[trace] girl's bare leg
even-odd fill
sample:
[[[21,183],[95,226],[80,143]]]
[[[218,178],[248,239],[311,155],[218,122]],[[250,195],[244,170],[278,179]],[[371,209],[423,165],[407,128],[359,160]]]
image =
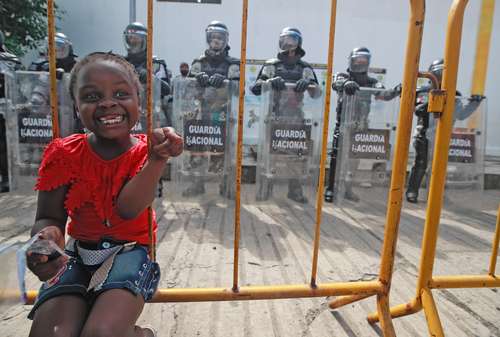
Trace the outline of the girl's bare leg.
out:
[[[87,316],[88,308],[86,301],[81,296],[75,295],[62,295],[50,299],[45,302],[36,310],[29,337],[79,337]]]
[[[152,337],[150,331],[136,326],[135,324],[141,313],[144,306],[144,300],[142,296],[137,296],[127,290],[121,289],[113,289],[104,292],[98,297],[90,312],[80,337]]]

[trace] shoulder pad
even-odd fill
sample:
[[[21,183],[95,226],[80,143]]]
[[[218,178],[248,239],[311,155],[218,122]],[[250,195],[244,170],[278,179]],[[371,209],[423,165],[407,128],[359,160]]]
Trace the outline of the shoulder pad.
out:
[[[0,52],[0,61],[6,61],[18,63],[20,64],[21,63],[17,56],[8,52]]]
[[[303,66],[303,67],[312,68],[312,66],[308,63],[307,62],[300,59],[297,63]]]
[[[227,56],[226,59],[227,60],[229,64],[238,64],[238,65],[240,64],[240,60],[236,58],[229,56]]]
[[[279,63],[281,63],[281,61],[277,58],[273,58],[265,61],[265,65],[275,65]]]
[[[194,59],[192,63],[193,64],[197,62],[201,62],[205,60],[207,58],[206,55],[203,54],[199,57]]]

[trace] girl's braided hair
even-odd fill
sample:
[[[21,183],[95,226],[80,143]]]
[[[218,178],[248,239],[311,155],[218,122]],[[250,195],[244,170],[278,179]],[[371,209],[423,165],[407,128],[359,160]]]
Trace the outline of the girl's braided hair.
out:
[[[114,62],[122,66],[130,77],[134,85],[136,86],[139,98],[142,89],[142,85],[140,81],[137,73],[134,66],[121,56],[110,52],[95,52],[87,55],[77,63],[74,67],[71,72],[70,79],[69,90],[71,98],[75,101],[75,97],[74,92],[76,85],[77,80],[80,70],[86,65],[96,61],[109,61]]]

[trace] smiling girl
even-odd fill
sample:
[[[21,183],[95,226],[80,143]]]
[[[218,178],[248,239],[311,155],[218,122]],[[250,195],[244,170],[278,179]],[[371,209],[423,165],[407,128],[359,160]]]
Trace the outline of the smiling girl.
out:
[[[149,156],[145,135],[131,135],[131,130],[138,121],[140,110],[140,83],[133,66],[119,56],[108,53],[94,53],[83,58],[71,72],[70,93],[75,102],[80,119],[89,132],[54,140],[45,151],[36,188],[39,192],[36,218],[31,235],[39,234],[41,239],[48,239],[57,243],[70,257],[61,256],[54,258],[44,255],[28,254],[28,268],[44,282],[29,317],[33,319],[30,336],[143,337],[155,336],[153,330],[135,325],[146,301],[152,297],[158,285],[160,274],[158,264],[150,260],[147,246],[149,241],[147,208],[153,201],[158,181],[169,157],[176,156],[182,152],[183,140],[170,128],[155,129],[151,141],[151,150]],[[153,215],[153,227],[156,234],[156,222]]]

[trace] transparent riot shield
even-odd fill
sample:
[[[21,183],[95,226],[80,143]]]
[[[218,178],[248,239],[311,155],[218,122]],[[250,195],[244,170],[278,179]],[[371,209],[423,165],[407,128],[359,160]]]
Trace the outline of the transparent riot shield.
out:
[[[33,72],[17,71],[13,78],[6,80],[7,94],[6,98],[7,106],[7,116],[6,123],[9,158],[9,173],[11,190],[16,190],[22,192],[28,192],[33,190],[36,176],[45,146],[52,140],[52,122],[50,104],[50,87],[49,74],[42,72]],[[59,125],[61,138],[74,132],[76,122],[73,105],[69,92],[69,74],[65,74],[57,83],[58,87]]]
[[[320,89],[316,86],[312,86],[303,93],[295,91],[295,84],[286,84],[286,88],[280,91],[272,89],[270,82],[262,85],[261,110],[259,121],[259,143],[257,164],[256,191],[256,200],[264,202],[281,199],[289,200],[300,204],[315,203],[319,169],[319,159],[321,143],[322,106],[323,102]]]
[[[235,182],[234,177],[235,153],[236,121],[238,90],[238,83],[234,81],[225,81],[222,87],[218,88],[210,87],[201,87],[195,79],[190,78],[174,81],[173,122],[175,128],[184,138],[184,153],[173,161],[173,182],[176,197],[185,200],[194,200],[201,203],[209,202],[217,199],[230,200],[234,199]]]
[[[16,273],[18,262],[17,251],[21,248],[22,244],[18,242],[14,243],[6,244],[5,243],[0,245],[0,262],[4,271],[0,275],[0,316],[9,310],[9,308],[14,305],[22,302],[22,294],[19,287],[19,273]]]
[[[166,118],[162,108],[161,87],[161,80],[155,77],[152,77],[153,89],[153,128],[167,125]],[[137,134],[147,134],[147,97],[145,88],[143,88],[143,92],[141,96],[141,113],[139,119],[137,123],[131,131],[132,133]]]
[[[450,142],[444,200],[443,207],[453,212],[470,211],[481,211],[482,203],[484,187],[484,173],[485,167],[484,162],[486,134],[486,100],[475,102],[463,97],[457,97],[455,102],[454,123]],[[430,137],[430,154],[429,159],[431,162],[435,141],[435,130],[436,122],[432,116],[428,133]],[[426,183],[422,199],[427,200],[429,184]],[[428,163],[428,171],[430,176],[432,163]]]
[[[372,205],[377,203],[384,208],[390,183],[392,150],[394,144],[396,125],[396,113],[399,100],[393,97],[392,92],[378,89],[362,88],[355,95],[349,96],[344,94],[341,112],[340,142],[334,191],[334,202],[341,206],[346,201],[360,205]]]

